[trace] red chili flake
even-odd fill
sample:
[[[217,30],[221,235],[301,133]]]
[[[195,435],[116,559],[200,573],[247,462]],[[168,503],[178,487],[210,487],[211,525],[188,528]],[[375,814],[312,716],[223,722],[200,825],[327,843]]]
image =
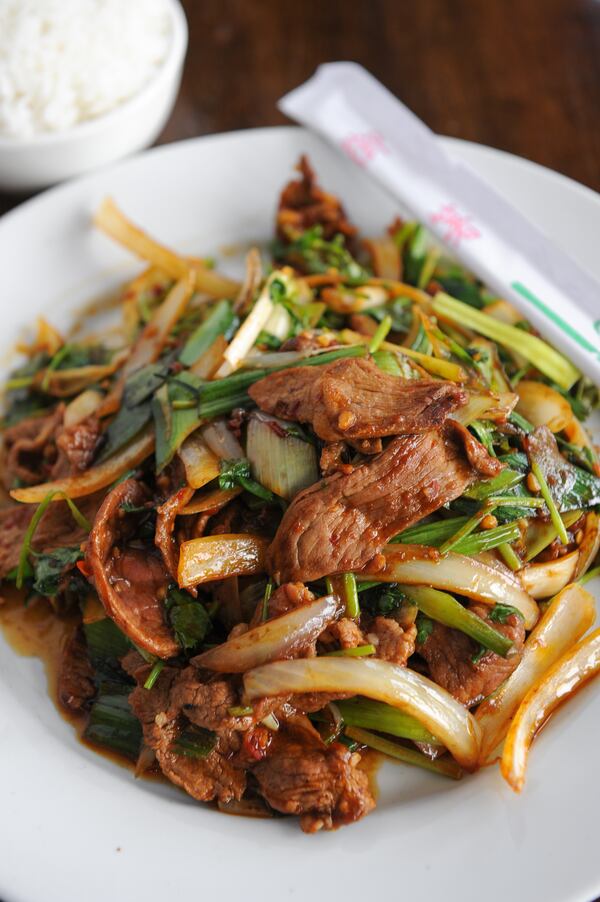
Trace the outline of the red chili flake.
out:
[[[263,759],[266,755],[272,739],[272,732],[266,727],[260,725],[245,733],[242,744],[246,755],[254,760],[259,761]]]

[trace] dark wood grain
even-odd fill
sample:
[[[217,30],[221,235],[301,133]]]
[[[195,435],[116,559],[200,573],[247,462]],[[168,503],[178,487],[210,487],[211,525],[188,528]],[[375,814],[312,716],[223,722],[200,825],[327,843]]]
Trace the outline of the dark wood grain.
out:
[[[274,105],[281,95],[307,78],[320,62],[347,58],[364,64],[437,132],[503,148],[562,172],[600,191],[600,3],[595,0],[368,0],[183,0],[190,27],[190,44],[180,97],[159,143],[220,131],[276,124],[285,121]],[[0,194],[0,213],[23,199]]]

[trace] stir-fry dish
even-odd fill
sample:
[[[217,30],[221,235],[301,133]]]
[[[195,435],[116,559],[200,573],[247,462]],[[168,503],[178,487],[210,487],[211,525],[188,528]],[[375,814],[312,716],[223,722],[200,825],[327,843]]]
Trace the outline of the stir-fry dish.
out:
[[[39,319],[37,335],[6,384],[1,475],[10,498],[0,512],[0,576],[23,591],[23,604],[42,596],[57,618],[70,618],[57,681],[59,702],[85,719],[85,738],[134,760],[139,774],[154,768],[194,798],[233,813],[298,815],[303,830],[313,832],[356,821],[376,806],[364,758],[366,748],[452,780],[500,758],[502,774],[516,791],[522,788],[531,741],[552,711],[600,669],[600,631],[586,635],[595,621],[595,602],[585,587],[600,546],[600,466],[592,441],[581,423],[598,403],[598,389],[524,321],[519,312],[441,252],[419,223],[397,219],[380,238],[361,238],[338,199],[320,188],[306,158],[279,198],[274,239],[268,251],[250,250],[242,285],[219,274],[210,260],[177,255],[133,225],[110,199],[100,207],[95,225],[144,261],[146,269],[122,290],[120,329],[75,341]]]

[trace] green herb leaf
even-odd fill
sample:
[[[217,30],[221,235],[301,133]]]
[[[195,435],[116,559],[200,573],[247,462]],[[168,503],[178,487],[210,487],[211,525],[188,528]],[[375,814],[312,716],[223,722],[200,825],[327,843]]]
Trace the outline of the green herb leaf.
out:
[[[425,615],[419,612],[416,619],[417,632],[416,641],[416,645],[422,645],[432,633],[434,628],[434,621]]]
[[[35,555],[33,570],[34,581],[32,587],[34,591],[43,596],[52,597],[57,594],[61,581],[65,574],[75,563],[83,558],[83,554],[78,546],[58,548],[50,552]]]
[[[488,617],[491,621],[505,624],[510,616],[517,615],[520,619],[524,619],[522,613],[516,608],[506,604],[496,603],[490,611]]]
[[[203,604],[188,593],[172,585],[168,591],[165,602],[168,618],[177,640],[184,651],[189,652],[197,648],[203,641],[211,626],[211,620]]]

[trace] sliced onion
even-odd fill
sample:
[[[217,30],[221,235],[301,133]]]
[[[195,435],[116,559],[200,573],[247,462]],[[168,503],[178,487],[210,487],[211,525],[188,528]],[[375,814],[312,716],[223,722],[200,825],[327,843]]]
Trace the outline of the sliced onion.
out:
[[[261,484],[279,496],[290,500],[301,490],[317,482],[319,478],[319,473],[315,446],[284,431],[290,425],[259,413],[251,417],[247,433],[247,454],[253,477]]]
[[[558,706],[574,695],[576,691],[600,672],[600,628],[579,643],[560,659],[556,663],[528,692],[515,715],[507,735],[501,762],[501,770],[504,777],[516,793],[521,791],[524,784],[529,749],[536,734]]]
[[[263,664],[291,657],[314,642],[323,631],[342,613],[343,607],[337,596],[328,595],[266,622],[233,639],[194,658],[193,663],[204,668],[224,673],[241,673]]]
[[[208,511],[215,512],[221,509],[243,491],[239,486],[228,490],[217,489],[196,495],[180,512],[181,515],[189,515],[201,513]]]
[[[193,539],[181,544],[178,571],[178,582],[180,586],[186,588],[210,581],[237,575],[251,575],[264,572],[266,550],[268,542],[262,537],[249,534],[222,534]]]
[[[103,400],[103,395],[98,391],[91,389],[87,389],[80,394],[75,398],[66,406],[63,419],[63,423],[66,428],[70,428],[84,421],[98,410]]]
[[[458,762],[467,769],[474,769],[477,765],[480,742],[479,729],[472,715],[445,690],[427,678],[410,669],[377,659],[319,657],[267,664],[244,674],[244,691],[248,700],[291,693],[324,692],[357,694],[385,702],[404,711],[417,719],[444,744]]]
[[[123,378],[127,377],[132,372],[158,359],[171,330],[185,309],[192,293],[193,283],[191,277],[186,277],[177,282],[170,291],[162,303],[158,306],[137,340],[123,369]]]
[[[184,467],[188,487],[195,489],[200,488],[217,477],[220,471],[218,458],[208,447],[198,430],[185,440],[178,453]]]
[[[330,309],[338,313],[347,314],[375,308],[382,306],[388,301],[389,295],[386,289],[377,285],[362,285],[351,291],[342,287],[322,289],[321,298]]]
[[[517,708],[527,693],[547,670],[587,631],[594,621],[596,613],[594,599],[585,589],[577,584],[572,584],[563,589],[553,600],[525,643],[521,661],[516,669],[498,689],[479,706],[475,716],[482,729],[481,765],[486,762],[504,738]]]
[[[583,538],[578,547],[579,555],[573,579],[577,579],[586,572],[593,563],[597,555],[600,548],[600,518],[597,513],[590,511],[586,515],[583,531]]]
[[[106,487],[122,476],[125,472],[138,466],[154,450],[154,429],[147,428],[129,444],[116,454],[101,464],[75,476],[11,491],[11,495],[15,500],[25,503],[40,503],[50,492],[57,493],[52,501],[60,501],[65,495],[72,499],[89,495]]]
[[[390,235],[372,239],[366,239],[362,242],[371,258],[372,268],[375,276],[386,279],[399,280],[402,274],[402,262],[399,245]]]
[[[223,355],[227,346],[227,342],[223,334],[217,336],[208,350],[190,367],[190,371],[202,379],[211,379],[223,360]]]
[[[241,445],[227,424],[224,420],[216,420],[201,429],[201,434],[204,441],[210,450],[218,459],[239,459],[245,456]]]
[[[239,289],[239,284],[207,268],[203,261],[181,257],[146,234],[125,216],[109,196],[103,201],[94,218],[95,225],[120,244],[137,256],[162,269],[175,279],[185,278],[191,272],[194,278],[195,286],[198,291],[203,291],[215,297],[233,297]]]
[[[235,310],[239,313],[243,313],[250,307],[255,296],[258,291],[263,277],[261,256],[258,248],[254,247],[248,252],[245,262],[246,266],[244,280],[235,301]]]
[[[544,599],[554,596],[574,579],[579,557],[579,549],[555,560],[527,565],[519,571],[518,576],[526,592],[536,599]]]
[[[229,375],[239,368],[274,310],[274,305],[269,296],[268,291],[263,292],[227,347],[224,353],[224,361],[217,371],[216,378],[222,378]]]
[[[554,389],[544,383],[526,380],[521,380],[518,384],[518,392],[519,398],[516,410],[536,427],[546,425],[554,433],[562,431],[569,425],[573,417],[572,408],[566,399]]]
[[[510,392],[502,393],[490,393],[485,394],[477,393],[470,393],[468,403],[454,413],[453,417],[465,426],[469,425],[475,420],[483,418],[495,421],[505,421],[513,410],[518,400],[518,395]]]
[[[43,385],[48,394],[58,397],[67,397],[84,390],[88,386],[101,381],[114,373],[122,363],[124,358],[123,354],[117,354],[111,364],[99,365],[91,365],[61,370],[50,371],[46,369],[39,372],[34,380],[34,385]]]
[[[412,585],[425,585],[460,594],[492,605],[498,603],[508,604],[518,609],[523,616],[527,629],[531,629],[537,621],[539,616],[538,606],[517,580],[506,571],[494,568],[483,562],[474,558],[451,552],[436,559],[425,558],[406,560],[397,546],[389,545],[384,548],[385,564],[382,570],[372,571],[376,579],[388,582],[397,582]]]

